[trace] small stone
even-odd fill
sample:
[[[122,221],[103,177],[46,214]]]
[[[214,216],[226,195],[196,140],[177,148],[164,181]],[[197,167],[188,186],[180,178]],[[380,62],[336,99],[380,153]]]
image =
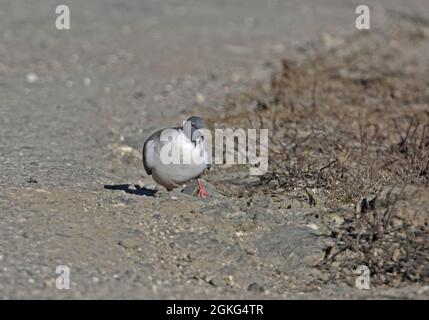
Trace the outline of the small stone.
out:
[[[401,256],[401,250],[397,248],[397,249],[394,250],[392,258],[394,262],[395,261],[396,262],[400,260]]]
[[[331,221],[337,225],[341,225],[344,222],[344,218],[340,217],[342,216],[334,215],[331,219]]]
[[[423,294],[427,292],[429,292],[429,286],[424,286],[418,290],[419,295],[420,294]]]
[[[319,226],[315,225],[317,224],[311,223],[306,226],[314,230],[319,230]]]
[[[145,97],[145,93],[142,91],[138,91],[133,94],[134,99],[138,99],[143,98]]]
[[[239,73],[234,73],[231,75],[231,79],[233,82],[237,82],[236,83],[240,81],[242,77],[241,76]]]
[[[137,248],[139,244],[138,243],[136,240],[132,239],[123,239],[118,241],[118,245],[123,247],[127,249],[133,249]]]
[[[44,281],[45,286],[50,287],[50,288],[54,286],[55,284],[55,279],[51,278]]]
[[[343,43],[343,40],[339,38],[333,36],[327,33],[323,33],[322,36],[322,41],[325,47],[329,49],[330,48],[332,48],[337,47]]]
[[[199,93],[197,93],[196,96],[196,102],[201,105],[202,104],[205,102],[205,98],[203,94]]]
[[[27,183],[38,183],[38,181],[32,177],[30,177],[27,181]]]
[[[91,85],[92,82],[90,78],[86,77],[85,77],[83,81],[85,86],[87,86],[87,87]]]
[[[38,75],[32,72],[26,75],[26,82],[29,83],[33,83],[37,82],[39,78]]]

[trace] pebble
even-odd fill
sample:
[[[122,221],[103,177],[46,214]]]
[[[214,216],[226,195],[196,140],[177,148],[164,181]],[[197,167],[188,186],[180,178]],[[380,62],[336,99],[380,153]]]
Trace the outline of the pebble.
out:
[[[253,292],[263,292],[266,290],[261,285],[256,282],[254,282],[249,285],[247,290]]]
[[[306,226],[314,230],[318,230],[319,228],[319,226],[315,225],[317,224],[311,223]]]
[[[83,81],[85,86],[87,86],[87,87],[91,85],[92,82],[90,78],[86,77],[85,77]]]
[[[203,94],[199,93],[197,93],[196,96],[196,102],[201,105],[202,104],[205,102],[205,96]]]
[[[38,181],[32,177],[30,177],[27,181],[27,183],[38,183]]]

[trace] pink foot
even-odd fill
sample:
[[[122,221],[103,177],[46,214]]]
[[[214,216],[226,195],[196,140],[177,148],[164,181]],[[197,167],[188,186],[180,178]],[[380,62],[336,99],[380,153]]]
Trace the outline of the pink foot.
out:
[[[199,188],[197,196],[201,198],[205,198],[205,197],[209,196],[209,194],[206,190],[204,186],[204,184],[202,180],[198,179],[197,180],[197,181]]]

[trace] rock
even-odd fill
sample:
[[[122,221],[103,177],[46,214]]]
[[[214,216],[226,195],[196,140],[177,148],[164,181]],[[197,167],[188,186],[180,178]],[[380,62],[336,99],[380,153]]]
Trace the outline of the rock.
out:
[[[83,80],[84,85],[88,87],[89,86],[91,85],[92,81],[89,77],[85,77]]]
[[[133,239],[123,239],[118,241],[118,245],[123,247],[127,249],[136,249],[139,245],[138,241],[137,241]]]
[[[30,177],[27,181],[27,183],[36,183],[37,185],[38,181],[39,180],[37,180],[32,177]]]
[[[378,194],[374,202],[375,209],[380,209],[391,208],[393,217],[400,219],[413,226],[427,226],[429,222],[429,216],[427,208],[429,207],[429,189],[421,186],[413,185],[407,185],[405,186],[395,186],[387,187]]]
[[[119,160],[127,165],[135,165],[137,166],[141,164],[141,155],[139,151],[128,145],[120,144],[110,144],[112,145],[108,145],[108,147],[112,152]]]
[[[332,35],[328,33],[323,33],[322,36],[322,42],[325,47],[329,49],[334,48],[340,46],[344,42],[341,38],[335,37]]]
[[[320,262],[324,255],[324,251],[332,242],[325,237],[320,235],[315,231],[309,228],[305,227],[285,225],[281,225],[255,241],[254,243],[257,248],[259,256],[265,260],[265,263],[270,263],[277,266],[286,272],[299,273],[306,267],[310,267]]]
[[[196,103],[199,105],[200,105],[204,104],[205,100],[205,98],[203,94],[199,93],[197,93],[195,99],[196,99]]]

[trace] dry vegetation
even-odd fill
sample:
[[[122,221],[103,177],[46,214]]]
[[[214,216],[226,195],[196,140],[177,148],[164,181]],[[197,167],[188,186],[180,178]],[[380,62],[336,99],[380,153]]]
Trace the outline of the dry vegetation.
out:
[[[418,51],[420,46],[428,41],[427,34],[418,26],[406,31],[398,31],[390,35],[356,35],[338,47],[317,53],[300,62],[283,60],[281,70],[274,75],[270,84],[262,84],[252,92],[236,95],[227,99],[223,121],[229,126],[270,128],[270,171],[261,178],[259,183],[249,186],[251,193],[286,194],[295,190],[307,191],[310,205],[316,205],[316,194],[318,204],[326,208],[346,208],[343,214],[344,222],[339,226],[332,227],[332,236],[337,243],[326,252],[326,257],[319,267],[335,271],[331,278],[348,279],[348,275],[341,272],[359,264],[364,264],[370,267],[375,283],[392,285],[406,281],[429,281],[429,231],[427,223],[428,209],[423,207],[424,221],[417,222],[409,215],[398,216],[395,212],[395,198],[389,206],[375,207],[365,198],[364,208],[358,207],[358,216],[354,207],[362,197],[377,194],[387,186],[398,185],[411,185],[426,189],[429,185],[429,90],[428,65],[419,65],[413,58],[403,54],[404,49],[413,48]]]

